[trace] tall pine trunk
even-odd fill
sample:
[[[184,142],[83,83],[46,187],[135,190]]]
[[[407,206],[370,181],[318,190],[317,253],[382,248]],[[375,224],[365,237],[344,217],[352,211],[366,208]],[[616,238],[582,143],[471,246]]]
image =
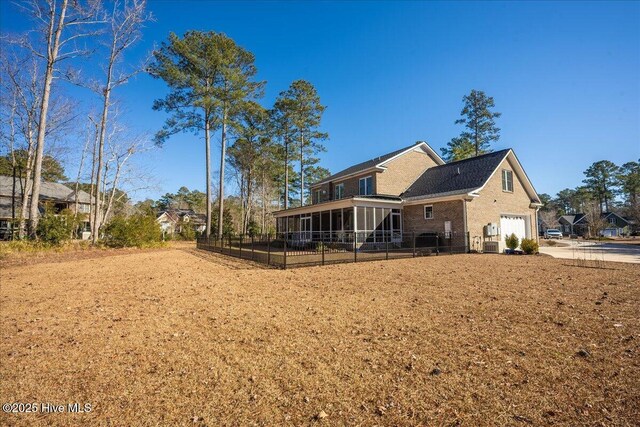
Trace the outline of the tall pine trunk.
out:
[[[206,171],[206,219],[205,234],[208,238],[211,234],[211,220],[212,216],[211,201],[211,173],[210,150],[210,127],[208,113],[205,113],[205,147],[206,155],[205,153]]]
[[[224,210],[224,171],[225,167],[226,145],[226,138],[227,106],[225,101],[223,108],[222,130],[221,147],[220,172],[219,193],[219,205],[218,228],[218,235],[220,238],[223,234]]]
[[[300,198],[301,206],[304,206],[304,136],[301,131],[300,155]]]
[[[288,136],[285,136],[285,149],[284,164],[285,168],[284,185],[284,200],[283,202],[285,211],[288,207],[289,189],[289,171],[288,167],[289,161],[289,145]]]

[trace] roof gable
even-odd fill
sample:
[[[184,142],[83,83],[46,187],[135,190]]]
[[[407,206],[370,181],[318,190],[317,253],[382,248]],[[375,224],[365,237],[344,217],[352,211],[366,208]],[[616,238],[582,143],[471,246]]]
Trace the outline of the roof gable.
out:
[[[449,163],[427,169],[401,196],[406,199],[426,197],[445,196],[459,194],[465,194],[480,188],[485,184],[510,150],[503,150]]]
[[[606,212],[602,213],[603,218],[607,220],[612,216],[616,217],[616,223],[618,224],[620,223],[629,224],[629,221],[625,218],[619,215],[614,212]]]
[[[399,157],[416,149],[422,149],[427,155],[431,156],[436,163],[441,164],[445,163],[440,157],[426,142],[420,141],[412,145],[377,157],[349,167],[326,178],[318,182],[311,185],[312,188],[322,184],[346,178],[350,176],[365,172],[371,169],[378,168],[384,170],[386,164]]]
[[[427,169],[401,196],[406,199],[415,199],[441,197],[458,195],[481,192],[502,163],[507,159],[511,161],[514,171],[531,199],[532,203],[540,203],[539,197],[511,148],[497,151],[453,162]]]

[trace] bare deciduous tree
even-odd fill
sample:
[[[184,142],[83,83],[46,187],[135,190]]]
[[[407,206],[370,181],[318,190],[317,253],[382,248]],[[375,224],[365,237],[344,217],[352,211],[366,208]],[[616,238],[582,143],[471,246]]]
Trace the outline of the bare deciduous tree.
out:
[[[108,52],[108,59],[104,69],[105,77],[102,83],[92,82],[87,86],[102,97],[101,116],[98,126],[98,143],[96,149],[95,175],[91,177],[96,180],[93,195],[95,206],[91,213],[92,219],[92,242],[96,243],[98,239],[102,222],[104,208],[101,204],[100,190],[103,185],[105,139],[108,131],[109,113],[112,106],[112,93],[115,88],[126,83],[135,75],[145,69],[145,63],[132,67],[122,63],[125,52],[141,38],[141,30],[145,22],[152,18],[145,10],[147,0],[115,0],[112,10],[107,16],[108,30],[103,43]]]
[[[2,77],[2,111],[13,112],[10,117],[5,114],[6,119],[3,124],[9,131],[13,139],[7,150],[13,160],[13,167],[17,169],[18,183],[20,187],[20,212],[17,218],[18,236],[23,239],[25,232],[25,221],[27,217],[33,181],[33,174],[37,142],[39,118],[42,96],[41,76],[40,67],[37,60],[27,52],[12,49],[8,46],[2,52],[2,66],[0,70]],[[58,141],[62,136],[67,134],[75,117],[75,104],[61,96],[51,96],[45,136],[49,142],[47,149],[48,154],[52,155],[56,147],[52,142]],[[20,159],[16,159],[16,153],[21,153]],[[11,106],[7,103],[12,102]]]
[[[73,1],[65,0],[28,0],[21,4],[25,11],[33,20],[35,24],[34,29],[25,36],[17,40],[18,44],[26,49],[36,58],[44,63],[44,69],[39,81],[42,87],[38,113],[37,136],[35,143],[33,167],[33,184],[29,214],[29,233],[34,237],[37,228],[39,213],[38,209],[43,161],[53,81],[58,70],[59,64],[63,61],[85,55],[89,52],[86,48],[78,46],[78,42],[83,38],[96,35],[96,31],[91,30],[93,24],[100,22],[97,14],[99,1],[95,0],[77,0]]]

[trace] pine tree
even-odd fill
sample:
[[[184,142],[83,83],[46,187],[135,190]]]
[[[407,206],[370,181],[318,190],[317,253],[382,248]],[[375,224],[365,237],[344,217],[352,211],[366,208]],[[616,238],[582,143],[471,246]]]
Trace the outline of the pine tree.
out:
[[[499,118],[502,114],[490,111],[495,105],[493,97],[489,97],[482,91],[474,90],[470,94],[463,97],[464,106],[461,112],[462,118],[455,121],[456,124],[463,124],[466,128],[458,138],[454,138],[448,143],[448,147],[441,149],[444,157],[449,161],[459,160],[489,152],[491,143],[499,140],[500,134],[500,128],[497,127],[494,119]]]
[[[319,96],[314,86],[308,82],[301,79],[293,82],[287,90],[281,93],[274,107],[274,114],[286,159],[285,159],[286,166],[291,158],[296,158],[299,165],[298,178],[299,188],[298,192],[300,204],[304,206],[305,196],[305,185],[307,174],[306,169],[312,167],[318,163],[319,159],[314,156],[326,149],[320,142],[328,138],[328,134],[319,131],[322,115],[326,107],[321,105]],[[289,182],[288,170],[286,170],[285,185],[285,200],[288,206]]]
[[[613,162],[606,160],[602,160],[592,164],[584,173],[586,177],[583,181],[585,186],[599,203],[601,212],[608,212],[611,200],[614,198],[616,190],[617,180],[619,169]]]
[[[172,91],[163,99],[155,100],[154,109],[172,113],[161,130],[156,135],[156,141],[159,145],[175,133],[187,131],[191,132],[204,131],[205,143],[206,185],[207,201],[211,200],[210,133],[221,127],[222,135],[220,178],[219,186],[219,216],[223,215],[224,191],[224,173],[226,156],[227,128],[246,100],[259,95],[259,91],[263,84],[251,81],[257,72],[254,63],[254,57],[251,53],[236,45],[234,41],[222,33],[189,31],[181,38],[174,33],[170,34],[168,43],[163,43],[160,49],[154,51],[154,61],[149,68],[150,75],[164,80]],[[211,205],[209,201],[206,205],[206,233],[211,235]],[[219,223],[218,234],[222,234],[223,226]]]

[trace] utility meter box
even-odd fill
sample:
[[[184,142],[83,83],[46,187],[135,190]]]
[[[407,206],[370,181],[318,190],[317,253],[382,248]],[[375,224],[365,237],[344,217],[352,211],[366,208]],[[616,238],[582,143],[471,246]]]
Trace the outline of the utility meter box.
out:
[[[494,237],[499,235],[500,233],[500,228],[497,223],[490,223],[484,226],[484,237]]]

